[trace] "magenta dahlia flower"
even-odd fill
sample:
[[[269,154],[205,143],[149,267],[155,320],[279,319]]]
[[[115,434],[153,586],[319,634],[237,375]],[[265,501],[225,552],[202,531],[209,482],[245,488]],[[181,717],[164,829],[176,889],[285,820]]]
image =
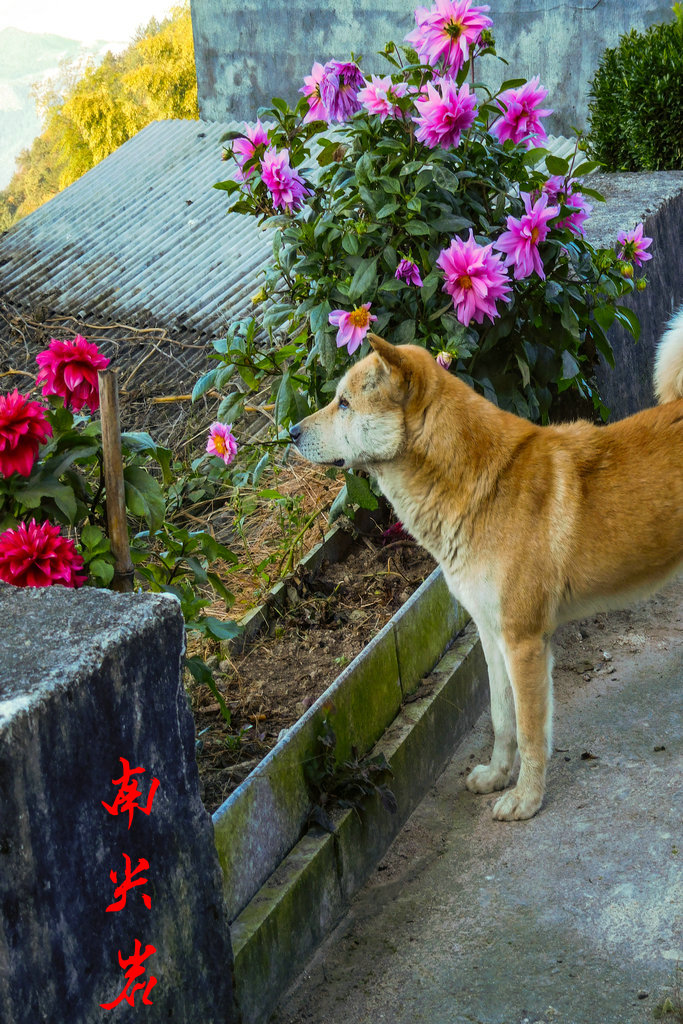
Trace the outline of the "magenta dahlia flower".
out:
[[[557,228],[568,228],[578,235],[584,235],[583,223],[589,218],[593,208],[587,201],[580,190],[580,184],[575,178],[568,181],[562,176],[552,176],[542,185],[542,193],[547,194],[550,201],[564,206],[571,211],[565,218],[557,223]]]
[[[422,6],[415,11],[416,27],[404,40],[417,50],[420,60],[433,66],[440,65],[444,74],[456,75],[469,56],[470,47],[477,43],[483,31],[491,27],[493,22],[484,12],[490,10],[488,6],[473,6],[469,0],[436,0],[436,5],[429,10]]]
[[[338,327],[336,341],[337,347],[347,346],[349,355],[351,355],[358,349],[366,335],[371,323],[378,318],[369,312],[372,303],[368,302],[350,312],[339,309],[332,311],[329,315],[329,323]]]
[[[621,232],[617,237],[617,241],[621,247],[617,252],[619,259],[630,262],[639,267],[652,258],[652,255],[646,251],[652,243],[653,239],[643,235],[643,225],[641,221],[635,229],[629,232]]]
[[[87,580],[83,559],[76,549],[74,542],[61,534],[58,526],[45,522],[37,524],[34,518],[29,523],[19,523],[16,528],[7,530],[0,535],[0,579],[7,583],[22,587],[44,587],[57,583],[73,588],[81,586]]]
[[[404,281],[417,287],[422,287],[423,283],[418,266],[412,261],[408,259],[402,259],[398,264],[395,274],[395,278]]]
[[[65,406],[77,412],[87,405],[94,413],[99,407],[99,392],[97,372],[107,367],[111,360],[102,354],[94,343],[89,343],[83,336],[77,335],[73,341],[63,341],[56,339],[51,339],[48,349],[38,355],[35,360],[41,367],[36,379],[37,384],[43,384],[42,392],[44,396],[53,395],[62,396]]]
[[[231,432],[232,424],[223,424],[217,421],[210,426],[206,449],[207,453],[214,455],[222,459],[227,466],[234,460],[238,446],[236,439]]]
[[[492,244],[481,246],[476,242],[471,228],[467,242],[457,238],[452,239],[449,248],[442,251],[435,262],[444,271],[445,281],[442,289],[451,295],[458,320],[466,327],[472,319],[481,324],[486,316],[492,321],[499,315],[496,305],[497,301],[507,299],[511,292],[510,282],[502,264],[502,257],[492,254]]]
[[[29,476],[37,457],[40,444],[52,436],[52,427],[45,418],[45,409],[37,402],[31,401],[27,395],[21,395],[16,388],[12,393],[0,397],[0,475],[6,477],[16,473],[25,477]]]
[[[271,146],[264,153],[261,164],[261,178],[271,192],[274,207],[286,209],[290,212],[294,212],[300,209],[306,197],[311,191],[297,171],[290,166],[290,152],[285,149],[279,151]]]
[[[539,118],[551,115],[553,109],[537,109],[547,95],[547,90],[539,85],[541,79],[537,76],[520,87],[507,90],[500,94],[495,103],[503,113],[490,127],[491,133],[502,143],[510,139],[516,144],[525,143],[527,149],[546,141],[547,136]]]
[[[466,82],[459,88],[454,80],[444,78],[437,83],[439,92],[431,82],[427,83],[427,99],[419,98],[414,102],[420,116],[413,119],[417,124],[416,138],[432,149],[438,146],[444,149],[455,148],[459,145],[461,133],[470,128],[476,116],[476,96],[470,93],[469,86]]]
[[[545,240],[549,230],[548,222],[559,214],[559,206],[548,206],[548,195],[544,193],[532,204],[532,196],[528,193],[521,193],[526,212],[520,219],[511,216],[507,217],[507,228],[493,244],[494,248],[506,254],[505,265],[514,267],[514,276],[517,280],[528,277],[534,270],[541,279],[545,279],[544,267],[538,249],[539,243]]]
[[[404,115],[396,100],[408,95],[409,85],[404,82],[393,83],[390,76],[380,77],[372,75],[370,81],[365,81],[365,87],[358,92],[357,98],[370,113],[379,115],[381,123],[389,116],[396,118],[400,118]]]
[[[360,109],[362,104],[358,98],[358,92],[365,87],[365,80],[359,66],[353,62],[341,62],[332,60],[325,64],[319,86],[320,99],[327,111],[329,120],[342,122],[347,120]]]
[[[304,77],[304,85],[299,90],[306,98],[309,105],[309,109],[303,120],[303,123],[309,123],[313,121],[322,120],[327,121],[329,116],[327,109],[321,99],[320,86],[326,69],[318,62],[314,62],[310,75]]]
[[[232,146],[233,154],[239,165],[235,175],[236,181],[246,181],[254,170],[254,166],[248,167],[245,172],[245,167],[254,157],[257,147],[270,145],[267,131],[258,118],[255,126],[245,125],[247,136],[233,140]]]

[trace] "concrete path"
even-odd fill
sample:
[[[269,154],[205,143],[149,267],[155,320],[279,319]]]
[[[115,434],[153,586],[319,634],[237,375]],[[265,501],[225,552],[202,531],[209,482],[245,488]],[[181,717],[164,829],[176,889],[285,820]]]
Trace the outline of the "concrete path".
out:
[[[555,748],[544,807],[537,817],[526,823],[498,823],[491,818],[492,797],[476,797],[463,788],[468,767],[489,756],[492,736],[488,712],[457,751],[443,775],[404,828],[370,882],[272,1017],[274,1024],[652,1024],[664,1000],[676,1001],[677,962],[683,967],[683,744],[683,584],[683,580],[634,610],[604,615],[562,628],[556,638]]]

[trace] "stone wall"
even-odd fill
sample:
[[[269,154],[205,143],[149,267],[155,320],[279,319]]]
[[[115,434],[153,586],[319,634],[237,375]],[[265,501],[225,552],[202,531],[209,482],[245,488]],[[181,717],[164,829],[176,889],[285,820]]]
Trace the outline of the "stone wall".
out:
[[[259,106],[269,104],[273,96],[284,96],[292,105],[300,97],[297,91],[316,60],[347,59],[351,53],[363,56],[364,71],[386,74],[389,66],[375,54],[389,39],[400,43],[414,26],[414,8],[421,5],[404,0],[363,1],[339,0],[330,5],[311,0],[291,0],[287,4],[268,0],[191,0],[201,118],[209,121],[254,120]],[[622,33],[672,19],[671,3],[660,0],[596,0],[492,0],[490,6],[498,52],[509,62],[507,66],[488,57],[479,77],[498,85],[504,78],[539,75],[549,92],[547,104],[556,111],[547,123],[553,134],[571,134],[572,127],[586,125],[589,83],[605,46],[614,46]]]
[[[0,583],[0,1020],[5,1024],[98,1024],[103,1021],[192,1024],[229,1024],[235,1020],[232,993],[232,953],[211,821],[200,800],[194,750],[194,727],[180,677],[185,631],[178,602],[161,595],[119,595],[100,590],[18,589]],[[125,761],[131,769],[130,784],[139,788],[129,812],[122,803]],[[137,949],[142,957],[137,978],[125,974],[118,957],[127,962]],[[129,881],[142,883],[117,896],[116,887],[126,881],[126,857],[130,858]]]

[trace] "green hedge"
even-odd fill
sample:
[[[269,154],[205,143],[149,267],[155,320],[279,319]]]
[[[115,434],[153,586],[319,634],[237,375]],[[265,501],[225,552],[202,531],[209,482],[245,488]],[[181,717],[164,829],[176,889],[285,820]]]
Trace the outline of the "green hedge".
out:
[[[616,171],[683,169],[683,6],[678,3],[674,5],[675,22],[652,26],[642,34],[634,30],[622,36],[617,47],[605,50],[592,81],[589,108],[590,132],[588,142],[592,157],[605,164],[605,170]]]

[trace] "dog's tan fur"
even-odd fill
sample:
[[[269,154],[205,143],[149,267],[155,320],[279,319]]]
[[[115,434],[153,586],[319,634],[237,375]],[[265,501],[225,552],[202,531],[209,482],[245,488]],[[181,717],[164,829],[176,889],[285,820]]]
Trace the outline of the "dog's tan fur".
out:
[[[373,352],[352,367],[341,380],[333,402],[291,429],[300,454],[312,461],[367,469],[374,475],[408,531],[438,560],[453,595],[468,609],[478,627],[488,665],[495,741],[490,765],[477,765],[466,780],[470,791],[488,793],[508,786],[517,750],[522,758],[517,784],[496,800],[494,816],[500,819],[529,819],[541,805],[551,744],[552,694],[550,639],[559,623],[623,604],[653,591],[683,567],[683,311],[676,319],[659,349],[654,382],[663,404],[602,428],[583,422],[541,428],[498,408],[440,367],[424,349],[413,346],[394,347],[371,334]]]

